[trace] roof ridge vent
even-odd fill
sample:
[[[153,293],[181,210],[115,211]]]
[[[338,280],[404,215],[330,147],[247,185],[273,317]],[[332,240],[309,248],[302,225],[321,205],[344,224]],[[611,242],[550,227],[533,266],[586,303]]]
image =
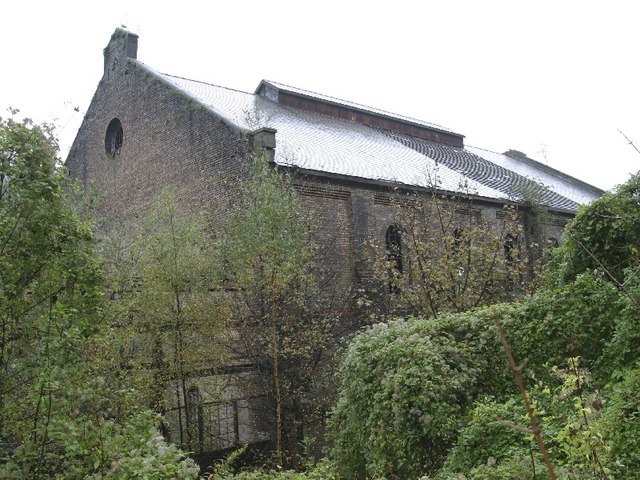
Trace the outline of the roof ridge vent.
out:
[[[433,124],[355,103],[266,80],[262,80],[256,89],[255,94],[273,101],[281,105],[337,118],[381,129],[409,135],[457,147],[464,147],[464,136],[443,127]]]

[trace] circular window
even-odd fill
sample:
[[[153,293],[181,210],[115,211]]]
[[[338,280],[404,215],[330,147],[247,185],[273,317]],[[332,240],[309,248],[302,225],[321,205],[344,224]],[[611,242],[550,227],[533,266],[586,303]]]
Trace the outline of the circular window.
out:
[[[119,153],[123,143],[123,130],[121,122],[118,118],[114,118],[108,125],[105,137],[105,150],[107,154],[113,158]]]

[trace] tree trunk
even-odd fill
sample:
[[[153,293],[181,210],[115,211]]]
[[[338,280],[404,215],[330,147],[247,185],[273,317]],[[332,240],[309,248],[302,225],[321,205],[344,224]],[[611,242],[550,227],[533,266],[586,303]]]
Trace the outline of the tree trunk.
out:
[[[282,413],[282,403],[280,387],[279,362],[279,354],[277,329],[274,321],[272,331],[272,344],[273,366],[274,399],[275,401],[275,444],[277,465],[282,466],[283,462],[282,447],[282,423],[281,419]]]

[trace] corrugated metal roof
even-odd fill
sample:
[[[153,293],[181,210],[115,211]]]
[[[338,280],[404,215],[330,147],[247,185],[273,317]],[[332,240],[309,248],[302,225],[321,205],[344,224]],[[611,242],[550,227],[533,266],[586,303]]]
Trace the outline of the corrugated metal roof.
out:
[[[312,112],[285,106],[258,95],[152,71],[167,82],[188,95],[237,128],[249,131],[264,127],[277,129],[275,159],[277,164],[346,176],[421,187],[436,187],[451,192],[465,191],[487,198],[510,200],[520,200],[528,195],[536,195],[538,201],[555,209],[574,211],[578,205],[597,198],[597,189],[590,190],[568,180],[566,175],[555,176],[549,171],[511,157],[471,147],[459,148]],[[315,94],[314,98],[323,100],[323,96]],[[350,101],[341,104],[350,107]],[[358,106],[372,112],[376,110]],[[294,87],[283,86],[290,91]]]

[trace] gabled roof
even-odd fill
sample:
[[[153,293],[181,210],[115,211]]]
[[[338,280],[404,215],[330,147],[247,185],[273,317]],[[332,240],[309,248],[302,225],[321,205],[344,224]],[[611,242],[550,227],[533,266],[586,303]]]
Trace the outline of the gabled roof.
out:
[[[602,195],[602,191],[532,160],[513,157],[462,145],[463,136],[440,126],[269,81],[262,81],[254,94],[157,72],[145,66],[152,73],[205,107],[228,123],[244,131],[252,131],[266,127],[276,129],[275,162],[280,165],[348,177],[385,182],[401,186],[436,187],[444,191],[457,192],[462,189],[490,199],[518,201],[529,196],[555,210],[573,212],[579,204],[588,202]],[[315,103],[299,103],[298,97]],[[283,94],[296,97],[285,101]]]

